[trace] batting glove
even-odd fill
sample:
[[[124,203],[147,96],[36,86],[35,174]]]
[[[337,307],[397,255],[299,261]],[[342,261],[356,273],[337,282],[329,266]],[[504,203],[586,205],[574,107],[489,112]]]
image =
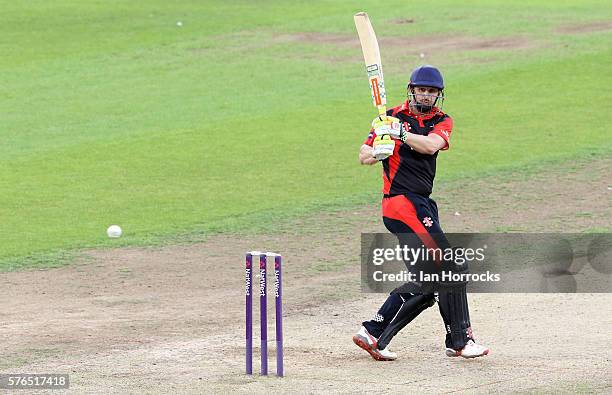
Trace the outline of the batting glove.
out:
[[[372,154],[374,158],[380,161],[386,159],[393,154],[395,146],[395,141],[391,138],[389,134],[377,135],[373,143],[373,149]]]
[[[401,121],[397,118],[389,116],[379,116],[372,121],[372,126],[377,136],[385,135],[389,135],[396,139],[400,139],[402,131],[402,126]]]

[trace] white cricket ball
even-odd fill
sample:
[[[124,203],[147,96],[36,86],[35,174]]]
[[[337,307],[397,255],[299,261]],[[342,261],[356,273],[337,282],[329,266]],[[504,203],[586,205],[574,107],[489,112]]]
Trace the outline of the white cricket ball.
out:
[[[420,58],[424,58],[425,56],[425,54],[424,53],[420,53]]]
[[[119,238],[122,234],[122,230],[120,226],[116,225],[110,225],[107,230],[107,234],[109,238]]]
[[[180,21],[179,21],[175,24],[179,27],[180,27],[184,24]]]

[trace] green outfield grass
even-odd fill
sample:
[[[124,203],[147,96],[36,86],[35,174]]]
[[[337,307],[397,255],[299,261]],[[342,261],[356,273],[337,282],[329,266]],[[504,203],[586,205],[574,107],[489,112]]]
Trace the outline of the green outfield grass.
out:
[[[142,4],[119,2],[2,2],[1,88],[0,213],[3,241],[0,245],[0,269],[32,264],[58,264],[78,248],[161,243],[165,239],[188,239],[212,232],[235,231],[298,214],[372,201],[379,188],[379,170],[357,166],[357,152],[373,115],[360,49],[345,43],[356,36],[351,15],[360,10],[368,11],[380,38],[449,37],[494,39],[510,37],[522,40],[528,45],[433,54],[424,59],[440,66],[448,82],[446,109],[456,120],[451,150],[440,155],[440,180],[528,168],[612,153],[609,125],[612,121],[608,102],[612,92],[612,26],[581,33],[562,33],[560,26],[612,21],[612,3],[574,0],[557,5],[544,1],[509,5],[502,1],[440,2],[425,4],[363,2],[359,9],[344,2],[319,1],[299,2],[173,2],[152,1]],[[401,46],[381,48],[389,98],[399,104],[410,69],[424,61],[403,54]],[[114,222],[124,227],[125,237],[118,241],[106,239],[105,228]],[[402,18],[414,19],[414,23],[390,23]]]

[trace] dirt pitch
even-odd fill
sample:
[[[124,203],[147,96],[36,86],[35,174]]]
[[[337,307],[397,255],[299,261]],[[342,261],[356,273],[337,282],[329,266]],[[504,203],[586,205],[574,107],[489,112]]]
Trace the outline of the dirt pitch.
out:
[[[390,392],[394,393],[585,392],[612,392],[612,352],[609,345],[612,322],[612,294],[558,294],[532,295],[486,294],[470,295],[472,320],[477,339],[493,349],[491,356],[475,360],[448,359],[443,352],[443,328],[436,308],[428,310],[394,339],[391,346],[401,357],[395,362],[377,363],[350,341],[362,320],[369,319],[386,296],[360,293],[358,254],[360,232],[382,230],[377,203],[357,210],[330,212],[288,223],[277,234],[214,236],[199,244],[158,248],[91,251],[69,266],[53,270],[1,273],[0,373],[37,372],[70,374],[72,393],[247,393]],[[437,192],[443,227],[448,231],[563,231],[611,230],[610,215],[612,197],[611,158],[594,162],[574,164],[536,175],[515,174],[493,179],[441,185]],[[243,252],[253,248],[282,251],[287,258],[284,270],[286,378],[244,376],[244,339]],[[274,368],[274,330],[270,324],[270,368]],[[254,366],[258,369],[257,335]]]

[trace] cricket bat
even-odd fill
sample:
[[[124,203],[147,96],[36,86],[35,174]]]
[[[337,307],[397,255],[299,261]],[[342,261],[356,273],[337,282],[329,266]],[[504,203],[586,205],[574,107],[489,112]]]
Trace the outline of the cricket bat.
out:
[[[379,115],[386,115],[386,97],[383,74],[380,52],[376,36],[368,16],[366,12],[360,12],[354,15],[354,20],[361,45],[364,58],[371,91],[373,104],[378,109]]]

